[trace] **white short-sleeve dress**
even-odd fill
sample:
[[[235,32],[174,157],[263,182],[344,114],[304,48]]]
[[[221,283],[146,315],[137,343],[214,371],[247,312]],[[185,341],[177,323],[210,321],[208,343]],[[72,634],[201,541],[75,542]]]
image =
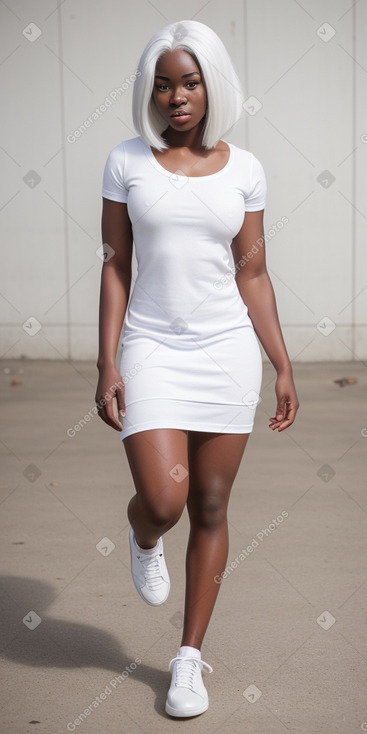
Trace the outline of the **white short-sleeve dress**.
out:
[[[248,311],[236,284],[231,242],[242,226],[246,211],[263,210],[266,197],[266,181],[262,165],[251,153],[229,143],[230,153],[227,164],[216,174],[188,178],[182,171],[168,172],[157,160],[148,144],[139,136],[122,142],[112,149],[107,159],[103,175],[102,197],[126,204],[132,227],[137,267],[137,275],[123,322],[120,372],[125,386],[126,414],[120,435],[122,440],[132,434],[150,429],[165,428],[221,433],[250,433],[253,427],[256,408],[261,399],[262,363],[260,348]],[[250,252],[239,263],[242,268],[254,254]]]

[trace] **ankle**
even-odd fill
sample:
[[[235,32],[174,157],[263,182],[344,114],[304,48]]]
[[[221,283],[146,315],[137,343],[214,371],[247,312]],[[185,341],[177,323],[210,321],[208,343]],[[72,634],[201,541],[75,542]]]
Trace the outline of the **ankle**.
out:
[[[179,651],[179,656],[186,657],[192,657],[196,658],[201,659],[201,653],[200,649],[187,645],[181,645]]]
[[[135,542],[140,551],[148,551],[153,550],[157,547],[158,540],[153,543],[145,542],[142,540],[138,539],[134,531],[134,536]]]
[[[153,545],[145,543],[141,541],[135,536],[135,541],[139,548],[139,549],[144,550],[150,550],[156,547],[157,543],[154,543]]]

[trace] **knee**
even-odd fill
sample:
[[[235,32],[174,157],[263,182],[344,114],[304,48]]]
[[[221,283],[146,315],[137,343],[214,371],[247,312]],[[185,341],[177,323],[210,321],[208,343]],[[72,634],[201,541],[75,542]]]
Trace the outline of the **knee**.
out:
[[[177,501],[173,501],[168,499],[162,499],[146,506],[149,516],[150,522],[153,526],[162,530],[167,530],[178,522],[182,514],[185,504],[181,505]]]
[[[211,531],[215,531],[221,527],[227,521],[228,489],[224,488],[211,489],[207,491],[194,492],[189,499],[188,507],[191,524],[205,529]]]

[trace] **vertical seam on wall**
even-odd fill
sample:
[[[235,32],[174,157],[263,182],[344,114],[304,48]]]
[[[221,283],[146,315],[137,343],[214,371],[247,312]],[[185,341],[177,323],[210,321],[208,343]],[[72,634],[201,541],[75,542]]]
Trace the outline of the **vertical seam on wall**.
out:
[[[60,101],[60,120],[62,151],[62,189],[64,220],[64,250],[65,276],[66,320],[67,359],[71,359],[70,310],[70,279],[69,256],[69,233],[67,213],[67,198],[66,155],[65,143],[66,137],[65,114],[64,73],[62,60],[63,56],[62,31],[62,12],[60,3],[58,7],[58,48],[60,60],[59,65]]]
[[[244,89],[245,101],[247,98],[249,93],[248,90],[248,43],[247,24],[248,20],[247,7],[247,0],[243,0],[244,31],[244,84],[245,88]],[[250,150],[249,140],[248,119],[248,115],[244,109],[245,119],[245,149]]]
[[[352,306],[352,312],[351,316],[352,320],[351,328],[352,338],[352,352],[356,358],[356,307],[355,303],[356,299],[356,217],[357,214],[356,209],[357,204],[356,197],[357,155],[353,156],[352,171],[352,201],[354,205],[352,208],[352,291],[353,295]],[[352,78],[352,149],[355,149],[357,144],[357,135],[356,131],[357,119],[357,102],[356,79],[356,62],[353,63]],[[356,3],[354,3],[352,10],[352,42],[353,52],[352,50],[353,59],[356,59],[357,46],[356,39]]]

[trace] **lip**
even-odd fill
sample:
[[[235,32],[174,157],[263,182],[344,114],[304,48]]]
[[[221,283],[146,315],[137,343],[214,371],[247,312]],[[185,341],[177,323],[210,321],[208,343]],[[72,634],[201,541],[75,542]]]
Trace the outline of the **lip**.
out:
[[[171,115],[171,119],[175,124],[182,125],[186,123],[190,120],[191,116],[188,112],[184,114],[175,114]]]
[[[169,117],[176,119],[181,118],[179,117],[187,118],[191,116],[190,113],[185,112],[185,113],[176,111],[175,113],[171,113],[173,114]]]

